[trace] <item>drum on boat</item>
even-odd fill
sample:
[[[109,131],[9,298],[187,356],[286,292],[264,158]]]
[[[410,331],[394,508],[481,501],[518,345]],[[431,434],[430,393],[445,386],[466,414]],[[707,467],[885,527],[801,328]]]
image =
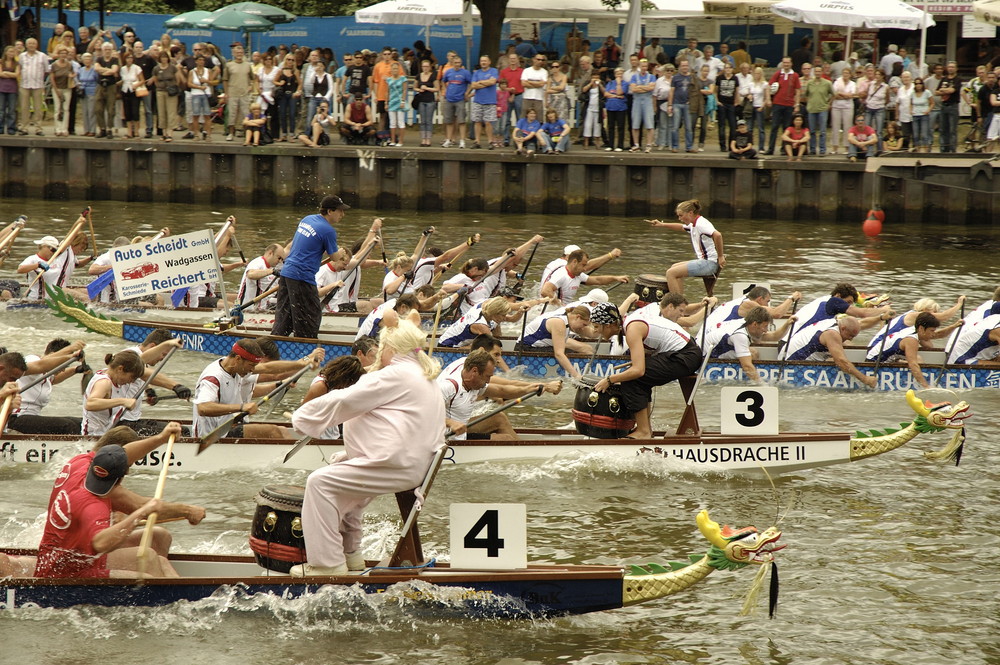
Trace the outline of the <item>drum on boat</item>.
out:
[[[641,274],[635,278],[635,282],[634,293],[640,298],[635,304],[635,308],[640,308],[652,302],[659,302],[669,291],[668,284],[666,278],[653,274]]]
[[[301,486],[287,485],[265,486],[255,497],[257,506],[252,524],[249,542],[257,562],[263,568],[277,572],[288,573],[293,565],[306,562],[306,552],[301,523],[301,512],[305,488]]]
[[[613,439],[625,437],[635,426],[635,421],[630,413],[624,413],[620,398],[616,395],[614,386],[606,392],[598,392],[592,388],[601,378],[587,375],[580,380],[585,384],[577,389],[572,413],[577,431],[584,436],[602,439]]]

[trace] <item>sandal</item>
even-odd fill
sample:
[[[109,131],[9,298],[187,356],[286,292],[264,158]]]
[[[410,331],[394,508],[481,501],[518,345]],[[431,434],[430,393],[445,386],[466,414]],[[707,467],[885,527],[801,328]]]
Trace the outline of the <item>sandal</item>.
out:
[[[166,142],[171,142],[173,141],[172,137],[167,137],[163,140]]]
[[[631,152],[638,152],[640,149],[641,148],[637,145],[633,146],[628,150]]]

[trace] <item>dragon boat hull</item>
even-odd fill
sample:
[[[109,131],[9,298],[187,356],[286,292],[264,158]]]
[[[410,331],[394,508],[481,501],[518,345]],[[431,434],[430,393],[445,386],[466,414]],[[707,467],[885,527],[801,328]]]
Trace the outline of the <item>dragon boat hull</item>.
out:
[[[850,433],[784,433],[773,436],[725,436],[718,434],[682,435],[672,434],[644,440],[586,438],[571,430],[517,430],[521,440],[511,441],[476,440],[452,442],[446,465],[531,459],[541,460],[586,455],[634,458],[639,455],[663,456],[679,471],[703,472],[712,471],[753,475],[767,473],[773,475],[850,462],[858,457]],[[169,464],[181,471],[208,472],[245,468],[264,468],[281,467],[311,471],[322,466],[343,449],[342,441],[313,440],[286,463],[281,462],[294,442],[287,439],[223,439],[199,455],[197,439],[183,438],[175,442]],[[55,464],[89,448],[91,442],[81,437],[49,435],[21,435],[7,432],[0,439],[0,463]],[[166,460],[158,449],[136,463],[137,470],[159,471]]]

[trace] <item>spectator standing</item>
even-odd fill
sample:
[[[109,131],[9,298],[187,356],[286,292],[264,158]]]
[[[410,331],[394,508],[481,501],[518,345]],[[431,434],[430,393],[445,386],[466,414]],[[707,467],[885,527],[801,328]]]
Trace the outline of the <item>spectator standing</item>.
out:
[[[619,67],[614,70],[615,78],[604,86],[605,108],[607,119],[607,125],[608,143],[605,147],[605,151],[616,151],[620,152],[624,150],[626,116],[628,107],[626,97],[628,90],[628,83],[623,79],[624,71]]]
[[[884,127],[886,107],[889,97],[889,89],[884,72],[880,69],[876,69],[874,81],[869,82],[865,95],[865,124],[873,127],[878,137],[878,152],[882,152],[882,132]]]
[[[50,66],[50,78],[53,102],[53,113],[55,117],[55,136],[68,136],[69,109],[69,101],[76,87],[76,75],[72,63],[67,59],[68,51],[66,47],[59,45],[57,49],[57,58]]]
[[[941,110],[940,121],[940,135],[939,139],[941,152],[955,152],[957,148],[957,127],[959,119],[959,107],[961,83],[958,76],[957,65],[954,61],[949,61],[946,67],[945,74],[942,78],[935,94],[936,101],[940,101]]]
[[[604,108],[604,87],[601,81],[599,72],[591,67],[590,74],[590,79],[580,85],[582,128],[581,134],[584,148],[588,148],[591,143],[596,147],[598,139],[602,137],[602,116]]]
[[[723,68],[723,62],[714,55],[714,48],[710,43],[704,46],[704,54],[703,59],[699,61],[698,65],[699,65],[698,71],[700,71],[700,66],[705,65],[709,66],[708,78],[714,82],[717,77],[721,72]]]
[[[888,47],[887,52],[881,59],[879,63],[879,69],[885,74],[887,79],[892,76],[894,63],[903,63],[903,58],[898,54],[899,48],[896,44],[890,44]]]
[[[933,138],[934,131],[938,130],[940,126],[941,104],[941,100],[936,94],[942,78],[944,77],[944,65],[939,63],[933,65],[931,75],[924,77],[925,88],[934,96],[934,104],[930,114],[931,134]]]
[[[436,73],[430,60],[424,58],[420,63],[420,70],[415,79],[415,100],[418,106],[419,122],[421,141],[420,146],[430,146],[433,132],[433,123],[436,106],[436,97],[439,87]]]
[[[494,149],[493,125],[497,118],[497,83],[499,76],[497,69],[493,67],[489,56],[483,54],[479,60],[479,68],[472,73],[469,94],[472,98],[471,111],[471,119],[474,124],[474,140],[470,147],[477,150],[482,147],[481,143],[482,133],[485,129],[489,149]]]
[[[189,134],[192,138],[196,138],[200,130],[203,141],[209,141],[212,127],[209,101],[211,90],[215,82],[212,77],[212,70],[206,66],[207,57],[199,54],[195,59],[195,67],[188,73],[188,86],[191,90],[192,107],[191,111],[192,117]],[[269,56],[265,56],[265,70],[269,61]],[[273,74],[269,80],[273,83]],[[269,90],[268,95],[272,94]]]
[[[653,95],[656,106],[656,144],[659,150],[670,147],[670,133],[672,118],[669,110],[669,98],[672,78],[676,71],[672,64],[665,64],[658,68],[659,76],[654,86]]]
[[[183,86],[183,82],[179,67],[172,62],[168,53],[161,51],[158,57],[158,62],[152,74],[156,84],[158,123],[162,133],[162,139],[166,142],[171,142],[174,131],[179,121],[178,116],[178,104]],[[85,122],[85,126],[91,127],[91,132],[93,124]]]
[[[912,119],[912,106],[911,99],[914,89],[912,74],[908,71],[904,71],[900,76],[901,84],[896,93],[896,104],[898,121],[901,126],[902,135],[904,140],[904,148],[908,148],[912,147],[912,138],[913,134]]]
[[[643,57],[652,64],[658,63],[660,59],[664,54],[663,48],[660,44],[660,39],[657,37],[653,37],[648,45],[647,45],[642,49]]]
[[[445,98],[442,113],[446,136],[446,138],[441,147],[451,147],[455,145],[454,139],[457,133],[459,148],[466,148],[464,139],[466,116],[466,94],[472,80],[471,72],[463,67],[461,58],[455,54],[450,68],[442,76],[441,83],[444,87]]]
[[[680,66],[680,62],[685,58],[688,62],[690,70],[695,64],[695,62],[704,58],[704,53],[697,48],[698,40],[692,37],[687,40],[687,47],[679,50],[675,56],[675,65]]]
[[[508,111],[513,110],[518,120],[523,116],[522,104],[524,88],[521,81],[521,76],[524,70],[521,65],[520,59],[516,54],[508,57],[508,65],[500,70],[500,77],[507,82],[507,87],[509,95],[508,106],[510,107]],[[503,139],[507,142],[507,135],[505,134]]]
[[[672,78],[670,91],[668,99],[668,113],[673,115],[671,134],[671,152],[677,152],[679,148],[679,130],[682,124],[685,130],[686,148],[687,152],[694,152],[693,145],[694,136],[691,122],[690,101],[694,87],[694,83],[687,58],[680,60],[677,74]]]
[[[631,151],[636,152],[641,148],[641,133],[645,129],[645,152],[650,153],[653,147],[654,125],[654,111],[653,90],[656,84],[656,76],[649,71],[649,62],[645,59],[640,59],[638,66],[638,70],[629,81],[629,90],[633,100],[631,112],[632,144]]]
[[[390,63],[389,76],[386,80],[388,91],[388,97],[386,107],[390,130],[389,146],[403,147],[406,124],[408,89],[408,79],[403,73],[401,63],[394,61]]]
[[[703,152],[707,129],[707,109],[709,102],[709,98],[713,96],[715,88],[714,79],[710,79],[710,65],[703,64],[698,74],[694,79],[694,90],[691,95],[690,102],[690,112],[693,124],[692,129],[700,125],[697,150],[689,150],[689,152]]]
[[[548,83],[548,72],[546,68],[546,56],[537,53],[532,59],[532,66],[524,70],[521,75],[521,83],[524,88],[522,108],[526,115],[529,108],[533,108],[540,118],[544,108],[545,89]]]
[[[738,48],[731,53],[736,68],[739,69],[744,64],[750,65],[752,64],[750,55],[747,50],[747,44],[743,41],[738,41]]]
[[[537,51],[532,43],[524,41],[518,34],[513,37],[515,43],[514,46],[514,51],[518,57],[528,59],[534,57],[537,53]]]
[[[0,60],[0,135],[5,131],[12,135],[17,133],[17,117],[18,81],[20,67],[17,59],[14,46],[6,46],[3,50],[2,60]]]
[[[348,82],[347,96],[348,96],[347,102],[360,95],[361,99],[367,101],[370,95],[371,70],[365,62],[364,55],[359,51],[354,53],[352,66],[348,68],[345,74]]]
[[[933,94],[927,90],[923,79],[918,78],[913,82],[914,89],[910,97],[910,108],[912,117],[915,152],[930,152],[932,141],[931,117],[935,102]]]
[[[153,54],[159,52],[153,48],[159,46],[155,41],[148,52],[144,49],[144,45],[140,40],[133,43],[132,52],[135,64],[139,67],[142,73],[143,80],[148,92],[146,96],[139,98],[143,113],[145,136],[148,140],[152,137],[155,126],[156,112],[156,98],[155,79],[152,74],[157,62]]]
[[[378,117],[378,129],[386,131],[389,127],[389,120],[387,112],[388,92],[388,79],[391,74],[392,48],[387,46],[380,51],[379,59],[372,69],[371,79],[376,101],[376,113]]]
[[[856,83],[852,79],[852,73],[850,67],[844,67],[839,77],[833,84],[833,100],[831,104],[832,120],[832,133],[831,142],[833,154],[838,154],[840,147],[844,145],[846,153],[847,133],[853,124],[854,106],[857,95]]]
[[[498,119],[495,124],[493,147],[504,147],[505,141],[509,135],[509,121],[510,117],[509,98],[509,93],[506,80],[499,79],[497,85],[497,111]]]
[[[343,56],[343,64],[334,71],[333,75],[337,91],[336,95],[341,109],[345,108],[348,103],[348,81],[346,73],[353,62],[353,54],[346,52]]]
[[[762,147],[765,141],[765,112],[771,105],[770,84],[766,81],[761,67],[757,67],[753,70],[750,88],[752,111],[748,129],[751,135],[756,127],[758,135],[757,146]]]
[[[728,64],[732,67],[734,71],[738,68],[734,58],[729,52],[729,44],[726,42],[720,42],[719,49],[719,53],[716,57],[724,64],[722,65]]]
[[[285,56],[282,67],[280,67],[274,83],[275,111],[278,116],[278,125],[279,135],[275,140],[282,141],[290,141],[294,140],[297,118],[298,102],[302,95],[303,84],[301,75],[294,56],[290,54]],[[328,108],[332,108],[336,84],[331,76],[328,80],[324,79],[328,94],[322,97],[322,101],[327,103]],[[312,115],[308,110],[317,108],[311,104],[316,94],[312,94],[306,114],[306,119],[311,125]],[[316,90],[316,76],[319,72],[314,65],[310,69],[313,78],[312,93]],[[250,96],[254,96],[256,77],[253,77],[251,67],[251,82]]]
[[[126,127],[126,138],[138,138],[139,116],[139,99],[137,95],[137,89],[144,85],[144,81],[141,68],[134,63],[134,56],[132,51],[126,51],[121,57],[120,77],[119,82],[122,102],[123,116]]]
[[[600,50],[603,54],[603,62],[609,69],[613,69],[619,66],[622,60],[623,54],[621,47],[616,44],[614,35],[609,35],[602,46]]]
[[[739,96],[739,81],[733,72],[733,65],[725,61],[721,74],[715,79],[715,87],[718,104],[717,110],[718,116],[718,122],[717,127],[719,140],[720,152],[726,152],[728,148],[727,136],[730,140],[736,130],[737,112],[737,106],[740,101]]]
[[[769,82],[771,86],[772,123],[768,149],[761,154],[768,155],[773,154],[778,135],[787,127],[791,125],[791,119],[793,114],[798,112],[800,105],[801,84],[799,77],[793,69],[793,61],[791,57],[787,56],[782,59],[780,70],[774,73]],[[809,40],[805,37],[804,42]]]
[[[20,107],[20,135],[28,135],[27,127],[34,126],[36,135],[40,136],[44,135],[41,125],[43,111],[45,82],[50,70],[49,57],[38,49],[38,41],[34,38],[30,38],[25,41],[25,51],[19,55],[20,74],[19,99]]]
[[[114,112],[117,95],[117,85],[119,77],[119,62],[115,54],[113,45],[105,41],[101,46],[101,55],[95,60],[95,68],[99,75],[97,97],[95,107],[97,118],[97,125],[100,131],[98,138],[113,138]]]
[[[809,130],[809,154],[825,156],[827,152],[827,127],[834,94],[833,85],[830,80],[817,75],[807,80],[804,89]]]
[[[223,89],[226,101],[227,126],[226,141],[232,141],[237,130],[242,129],[244,119],[249,113],[249,105],[255,96],[256,78],[253,74],[251,63],[245,59],[245,50],[242,44],[236,43],[231,48],[232,59],[225,64],[222,75]],[[294,57],[290,62],[287,57],[284,63],[286,67],[294,63]],[[286,133],[290,134],[295,130],[292,126]],[[279,110],[284,100],[279,101]],[[294,110],[291,115],[294,119]]]
[[[803,63],[812,62],[813,58],[812,45],[812,39],[804,36],[800,42],[800,47],[792,52],[790,56],[792,70],[796,72],[801,71],[801,67]]]
[[[559,62],[555,61],[551,63],[549,74],[549,79],[545,89],[546,109],[550,108],[555,109],[559,118],[565,119],[569,119],[569,99],[567,95],[567,89],[569,81],[567,75],[563,73]]]

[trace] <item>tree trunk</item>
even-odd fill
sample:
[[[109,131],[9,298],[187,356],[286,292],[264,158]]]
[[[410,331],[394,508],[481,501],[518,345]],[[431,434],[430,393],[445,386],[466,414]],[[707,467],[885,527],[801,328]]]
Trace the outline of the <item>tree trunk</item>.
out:
[[[490,56],[495,64],[500,53],[499,48],[500,38],[508,0],[473,0],[480,13],[482,27],[479,54],[472,53],[472,62],[478,62],[478,56],[484,54]],[[471,66],[470,62],[466,66]]]

